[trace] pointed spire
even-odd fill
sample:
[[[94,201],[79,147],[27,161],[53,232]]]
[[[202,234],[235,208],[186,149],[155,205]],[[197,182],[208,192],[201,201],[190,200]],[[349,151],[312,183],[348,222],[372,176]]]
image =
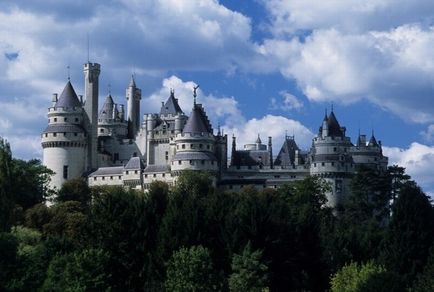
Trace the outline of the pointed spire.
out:
[[[377,142],[374,134],[374,130],[372,128],[372,134],[370,140],[368,144],[368,146],[378,146],[378,142]]]
[[[327,106],[325,109],[325,115],[323,121],[327,121],[328,117]]]
[[[129,87],[136,87],[135,78],[134,79],[134,74],[132,74],[131,77],[130,84],[129,82]]]
[[[81,107],[81,104],[75,91],[69,79],[57,102],[55,106],[58,107]]]
[[[260,138],[260,136],[258,132],[258,136],[256,140],[256,144],[261,144],[262,142]]]

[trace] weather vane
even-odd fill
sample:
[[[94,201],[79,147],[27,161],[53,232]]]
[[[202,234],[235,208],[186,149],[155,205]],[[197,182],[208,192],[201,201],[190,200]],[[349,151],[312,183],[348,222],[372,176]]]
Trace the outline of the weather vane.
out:
[[[193,86],[193,93],[194,101],[194,105],[196,104],[197,90],[199,87],[199,85],[195,85],[197,86]]]

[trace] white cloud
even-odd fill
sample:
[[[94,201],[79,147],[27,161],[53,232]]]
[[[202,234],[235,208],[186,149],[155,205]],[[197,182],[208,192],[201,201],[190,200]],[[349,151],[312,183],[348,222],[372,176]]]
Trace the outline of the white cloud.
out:
[[[363,1],[355,0],[348,0],[344,1],[338,0],[316,1],[318,0],[262,0],[269,13],[271,20],[270,29],[276,36],[280,36],[293,33],[299,30],[309,30],[335,28],[344,32],[358,32],[376,30],[387,30],[405,23],[411,23],[423,21],[428,23],[433,20],[434,8],[434,2],[423,0],[415,0],[411,1],[403,0],[367,0]]]
[[[432,100],[432,85],[434,81],[434,51],[430,48],[434,47],[434,27],[424,28],[419,25],[405,25],[386,31],[376,31],[360,34],[346,34],[334,29],[316,30],[304,40],[299,39],[285,40],[267,40],[257,48],[258,52],[267,58],[271,58],[282,74],[288,78],[294,78],[308,99],[312,101],[337,101],[347,104],[362,100],[367,100],[409,121],[422,123],[434,121],[434,104]]]
[[[428,193],[434,193],[434,178],[433,174],[434,156],[434,146],[429,146],[414,142],[407,149],[403,149],[395,147],[383,147],[384,154],[389,157],[389,165],[397,164],[398,165],[406,168],[406,172]]]
[[[189,115],[193,106],[193,89],[197,84],[192,81],[184,81],[176,76],[172,75],[162,81],[162,87],[149,96],[144,98],[142,102],[145,106],[144,108],[145,112],[160,112],[161,104],[167,100],[170,94],[170,90],[173,89],[180,105],[185,114]],[[218,123],[223,124],[231,125],[235,123],[244,123],[244,118],[234,97],[217,97],[212,94],[205,94],[203,90],[200,87],[197,91],[197,103],[202,103],[214,127],[216,127]]]
[[[430,142],[434,142],[434,124],[432,124],[428,126],[426,131],[421,131],[420,134],[423,138],[425,141]]]
[[[282,100],[281,102],[276,99],[277,98],[272,97],[270,101],[271,101],[270,109],[273,110],[281,110],[285,111],[296,110],[300,110],[303,106],[303,104],[297,97],[286,91],[282,91],[278,93],[280,95]]]
[[[254,143],[259,133],[263,144],[267,144],[268,138],[270,135],[273,139],[274,151],[278,151],[282,145],[286,134],[289,133],[294,135],[296,141],[300,148],[307,150],[311,143],[314,134],[307,128],[299,122],[297,121],[280,116],[267,115],[259,119],[254,118],[249,120],[244,123],[240,123],[233,127],[224,127],[225,132],[230,137],[233,133],[237,138],[237,148],[242,149],[245,143],[246,144]]]

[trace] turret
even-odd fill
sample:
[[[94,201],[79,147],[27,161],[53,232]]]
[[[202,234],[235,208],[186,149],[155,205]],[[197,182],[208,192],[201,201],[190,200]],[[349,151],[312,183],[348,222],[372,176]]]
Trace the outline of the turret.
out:
[[[84,108],[87,116],[86,123],[86,127],[88,134],[87,168],[88,169],[93,169],[97,168],[97,140],[98,118],[98,106],[99,90],[99,86],[100,64],[87,62],[89,63],[84,64],[85,86],[85,97],[86,99]]]
[[[345,137],[345,128],[340,126],[332,109],[329,115],[324,117],[317,137],[312,140],[312,148],[310,152],[310,174],[319,176],[331,184],[331,192],[326,194],[328,200],[327,205],[331,207],[336,207],[344,201],[349,192],[349,183],[351,175],[355,172],[354,163],[350,150],[353,146],[349,137]]]
[[[122,121],[126,120],[125,119],[125,114],[124,105],[122,104],[119,105],[119,109],[118,118]]]
[[[56,93],[55,92],[52,96],[52,106],[53,108],[56,104],[58,100],[58,94]]]
[[[128,135],[131,139],[135,137],[140,127],[140,110],[141,90],[136,87],[134,76],[132,76],[128,87],[126,90],[126,97],[128,104],[128,114],[127,116],[129,131]]]
[[[268,145],[269,159],[269,163],[271,170],[274,166],[273,165],[273,161],[272,144],[272,138],[270,135],[268,138]]]
[[[87,143],[86,132],[83,126],[85,113],[77,96],[70,82],[68,82],[60,96],[55,103],[54,95],[52,100],[54,104],[50,107],[48,113],[48,125],[42,134],[43,162],[44,165],[55,172],[50,183],[51,187],[59,189],[65,181],[74,178],[80,177],[86,169],[86,152]]]

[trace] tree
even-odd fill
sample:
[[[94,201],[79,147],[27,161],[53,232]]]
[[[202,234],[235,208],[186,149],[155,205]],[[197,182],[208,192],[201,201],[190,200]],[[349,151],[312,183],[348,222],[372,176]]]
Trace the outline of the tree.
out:
[[[52,190],[50,190],[48,185],[51,179],[52,171],[43,165],[40,160],[34,159],[27,161],[13,158],[11,171],[12,179],[12,191],[15,203],[21,206],[25,210],[36,204],[43,202],[52,195]]]
[[[399,195],[392,208],[392,216],[388,228],[382,257],[385,264],[388,269],[401,275],[409,287],[410,286],[418,273],[422,272],[428,257],[430,248],[434,241],[434,211],[429,199],[414,182],[407,182],[403,186]]]
[[[408,182],[410,181],[411,177],[405,173],[405,168],[397,165],[393,165],[388,167],[388,173],[390,177],[391,181],[391,188],[392,202],[394,202],[399,195],[403,186]]]
[[[11,217],[14,206],[14,203],[12,195],[11,166],[12,162],[12,156],[9,144],[8,142],[1,138],[0,139],[0,231],[8,231],[12,223],[11,221]]]
[[[7,287],[9,286],[10,279],[14,278],[18,260],[17,252],[18,248],[18,243],[16,237],[9,233],[4,232],[0,232],[0,291],[7,291]]]
[[[166,280],[165,285],[167,291],[180,292],[218,291],[218,285],[209,250],[201,246],[193,246],[189,248],[181,248],[180,250],[173,253],[172,257],[168,263]]]
[[[268,268],[262,261],[262,251],[259,250],[253,251],[249,242],[243,251],[241,255],[235,254],[232,259],[232,273],[229,279],[229,287],[230,291],[241,292],[247,291],[258,292],[265,291],[267,288],[267,276]]]
[[[423,273],[420,273],[417,278],[413,287],[412,291],[419,292],[429,292],[434,291],[434,245],[431,249],[430,254],[425,267],[424,268]]]
[[[66,237],[73,241],[77,245],[81,244],[85,235],[84,233],[87,227],[87,216],[84,209],[80,202],[72,201],[68,201],[66,202],[60,203],[53,206],[50,211],[51,215],[50,221],[43,225],[43,231],[44,235],[49,236],[53,236]]]
[[[110,290],[109,282],[110,276],[108,272],[109,254],[101,249],[84,249],[86,250],[79,251],[69,254],[64,255],[60,254],[54,257],[50,263],[45,281],[41,290],[46,291],[106,291]]]
[[[100,248],[108,252],[110,257],[110,263],[111,285],[114,290],[135,290],[142,289],[147,281],[145,271],[147,247],[147,243],[146,238],[149,226],[147,222],[146,209],[146,200],[144,194],[131,190],[126,190],[121,187],[103,187],[99,188],[93,188],[93,199],[88,220],[88,226],[89,228],[87,236],[88,242],[96,248]]]
[[[404,287],[400,285],[400,281],[398,277],[386,271],[384,267],[377,265],[371,261],[364,264],[352,263],[345,266],[331,277],[331,292],[372,292],[405,291]]]
[[[81,203],[84,206],[89,206],[91,199],[91,191],[88,184],[84,178],[75,178],[65,182],[62,186],[60,190],[59,190],[55,199],[56,202],[77,201]]]
[[[29,291],[34,290],[41,286],[44,279],[46,270],[48,265],[48,257],[44,243],[42,240],[40,232],[35,230],[20,226],[17,226],[12,228],[11,234],[15,237],[18,244],[17,253],[17,263],[14,269],[14,273],[10,278],[8,284],[8,289],[14,291]]]

